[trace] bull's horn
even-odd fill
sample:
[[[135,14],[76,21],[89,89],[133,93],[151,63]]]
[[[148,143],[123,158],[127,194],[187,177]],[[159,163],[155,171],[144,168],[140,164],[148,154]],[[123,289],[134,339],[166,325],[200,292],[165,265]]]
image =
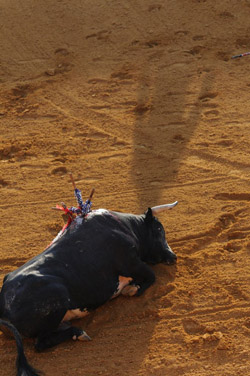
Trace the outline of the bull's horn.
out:
[[[156,206],[151,208],[153,215],[154,215],[166,210],[171,209],[177,205],[178,203],[178,201],[175,201],[174,203],[162,205]]]

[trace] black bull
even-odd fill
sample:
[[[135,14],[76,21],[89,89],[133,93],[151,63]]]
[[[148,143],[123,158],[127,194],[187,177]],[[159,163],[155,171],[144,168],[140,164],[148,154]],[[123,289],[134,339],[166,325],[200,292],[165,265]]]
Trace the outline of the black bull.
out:
[[[37,350],[42,350],[58,344],[68,339],[90,339],[84,331],[70,325],[69,320],[76,318],[80,318],[121,293],[125,295],[141,295],[155,280],[155,274],[148,264],[164,263],[171,264],[176,261],[176,256],[166,242],[163,226],[154,216],[150,208],[144,215],[125,214],[101,209],[89,213],[86,217],[77,217],[65,231],[62,236],[58,238],[42,253],[35,257],[19,268],[5,276],[0,296],[0,326],[4,331],[7,327],[13,334],[17,342],[18,354],[17,363],[18,375],[33,376],[38,374],[27,362],[23,352],[22,342],[19,332],[24,336],[36,338],[35,346]]]

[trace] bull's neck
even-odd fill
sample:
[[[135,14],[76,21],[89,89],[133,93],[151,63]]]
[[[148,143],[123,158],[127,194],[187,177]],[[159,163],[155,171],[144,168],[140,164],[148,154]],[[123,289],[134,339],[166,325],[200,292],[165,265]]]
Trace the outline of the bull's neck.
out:
[[[143,260],[144,260],[146,255],[147,255],[150,245],[149,227],[148,226],[145,220],[145,216],[144,214],[142,215],[138,215],[137,218],[135,225],[136,230],[134,231],[136,235],[139,242],[139,246],[138,250],[140,258]]]
[[[144,258],[143,256],[147,253],[148,245],[149,245],[148,236],[148,227],[145,221],[145,214],[139,215],[128,214],[124,215],[120,213],[116,213],[114,214],[117,215],[118,222],[119,220],[121,224],[126,227],[127,232],[133,236],[137,241],[137,247],[139,254],[140,258]]]

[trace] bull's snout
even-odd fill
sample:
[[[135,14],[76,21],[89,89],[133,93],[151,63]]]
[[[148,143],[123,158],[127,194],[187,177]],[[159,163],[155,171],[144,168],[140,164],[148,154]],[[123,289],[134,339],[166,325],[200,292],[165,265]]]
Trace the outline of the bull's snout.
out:
[[[177,256],[172,250],[168,245],[168,247],[166,260],[166,264],[171,265],[175,264],[177,261]]]

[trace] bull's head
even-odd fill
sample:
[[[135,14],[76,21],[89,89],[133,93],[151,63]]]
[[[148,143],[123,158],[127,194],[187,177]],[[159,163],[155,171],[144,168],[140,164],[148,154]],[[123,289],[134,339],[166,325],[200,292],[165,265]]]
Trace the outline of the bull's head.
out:
[[[169,264],[173,264],[177,261],[177,257],[168,244],[165,237],[165,232],[163,226],[155,216],[157,214],[168,209],[170,209],[177,205],[177,201],[172,204],[161,205],[149,208],[145,215],[145,220],[148,226],[149,234],[150,238],[149,240],[150,246],[150,250],[146,257],[145,261],[152,264],[163,263]]]

